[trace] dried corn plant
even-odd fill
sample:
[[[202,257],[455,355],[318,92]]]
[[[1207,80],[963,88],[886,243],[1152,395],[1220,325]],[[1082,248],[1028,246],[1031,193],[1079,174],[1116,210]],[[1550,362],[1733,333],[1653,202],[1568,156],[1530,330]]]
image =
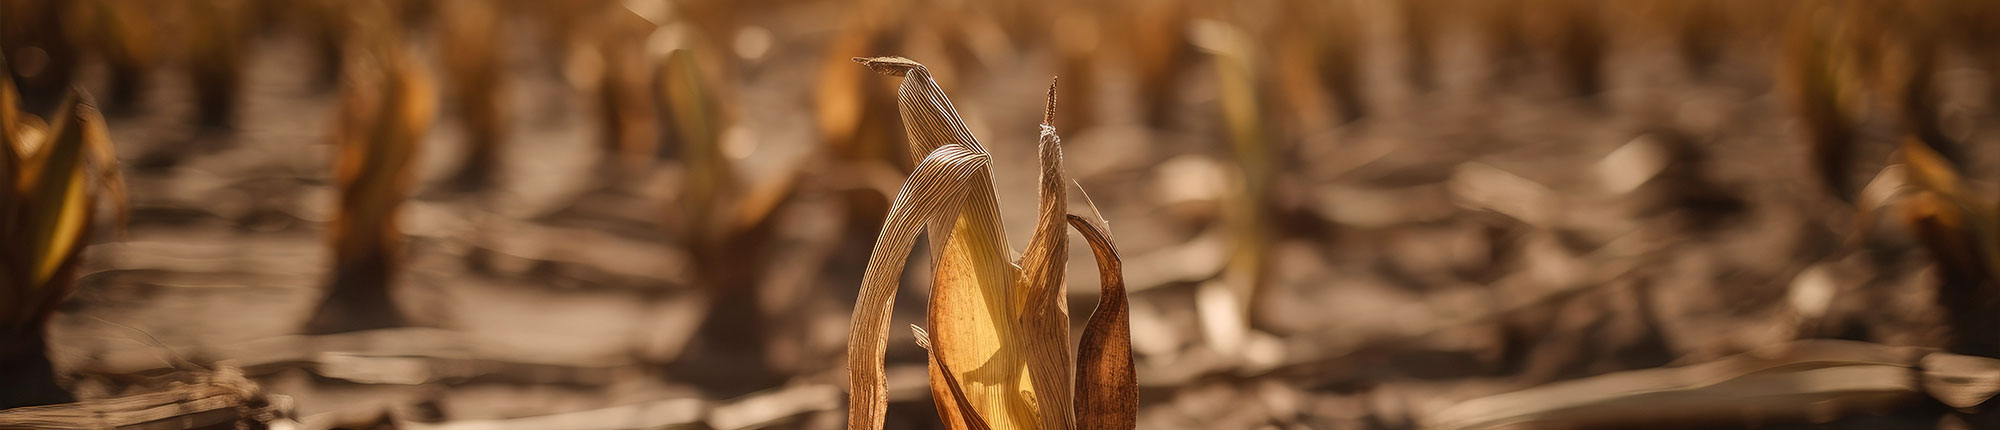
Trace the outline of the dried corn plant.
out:
[[[413,187],[418,147],[432,122],[436,109],[431,80],[416,60],[402,45],[393,26],[358,31],[346,69],[349,73],[332,135],[337,154],[333,174],[338,190],[337,213],[330,229],[334,266],[325,297],[306,325],[307,332],[326,333],[398,326],[408,322],[395,304],[392,293],[399,270],[403,235],[398,229],[400,206]],[[378,24],[388,20],[369,20]],[[374,13],[387,15],[379,8]]]
[[[499,41],[506,34],[501,31],[501,13],[495,3],[481,0],[447,0],[440,3],[439,50],[443,57],[444,72],[449,78],[445,89],[457,111],[458,122],[467,131],[458,169],[450,180],[454,188],[462,190],[481,190],[493,186],[500,166],[509,126],[506,101],[510,92],[504,71],[508,64],[505,47]]]
[[[1221,281],[1201,286],[1204,335],[1216,351],[1233,351],[1237,349],[1264,295],[1271,264],[1271,253],[1278,210],[1274,205],[1281,158],[1271,121],[1266,73],[1252,37],[1240,27],[1216,21],[1202,21],[1195,30],[1197,43],[1211,53],[1220,92],[1219,114],[1224,125],[1225,140],[1237,167],[1232,185],[1239,190],[1222,200],[1222,226],[1230,239],[1228,260]]]
[[[139,101],[147,87],[147,76],[160,60],[162,47],[155,39],[159,26],[156,21],[162,10],[161,3],[138,0],[91,0],[72,3],[74,20],[68,27],[75,34],[71,37],[97,54],[108,67],[110,84],[107,105],[114,109],[131,106]]]
[[[1587,0],[1543,0],[1530,3],[1530,28],[1537,31],[1538,41],[1549,54],[1555,69],[1554,73],[1571,95],[1585,97],[1594,95],[1603,89],[1605,58],[1609,53],[1609,32],[1604,28],[1607,18],[1603,3]]]
[[[1778,83],[1789,107],[1803,122],[1812,165],[1822,185],[1832,194],[1844,200],[1853,200],[1856,189],[1849,176],[1856,138],[1850,101],[1853,97],[1846,83],[1848,73],[1844,63],[1847,53],[1840,50],[1834,39],[1837,23],[1828,14],[1808,13],[1794,16],[1786,30],[1786,39],[1778,69]]]
[[[1121,11],[1127,18],[1114,34],[1120,37],[1106,41],[1129,52],[1131,65],[1136,77],[1145,124],[1155,127],[1168,127],[1172,119],[1171,115],[1179,100],[1177,87],[1197,62],[1198,51],[1187,35],[1195,15],[1186,2],[1126,1]]]
[[[7,380],[8,389],[0,391],[0,409],[69,401],[69,394],[55,384],[55,374],[46,356],[45,331],[59,304],[74,289],[81,251],[89,239],[101,197],[123,206],[122,186],[108,134],[97,109],[80,94],[74,93],[60,108],[52,124],[20,110],[18,95],[11,79],[0,74],[0,380]]]
[[[47,106],[46,102],[58,99],[68,93],[80,61],[75,41],[64,27],[68,22],[64,18],[67,0],[19,0],[0,2],[0,56],[10,57],[12,66],[6,71],[14,81],[15,88],[24,103],[39,102],[39,106]]]
[[[1490,1],[1474,2],[1473,18],[1482,44],[1480,51],[1485,55],[1491,70],[1484,78],[1491,88],[1501,82],[1515,80],[1526,73],[1530,44],[1524,16],[1527,12],[1527,0],[1496,0]]]
[[[1729,12],[1724,3],[1712,0],[1694,0],[1690,1],[1671,1],[1661,2],[1675,27],[1673,34],[1675,38],[1677,51],[1694,76],[1703,77],[1711,75],[1717,64],[1721,62],[1735,30],[1729,21]]]
[[[944,93],[923,65],[900,57],[856,58],[876,72],[903,77],[898,99],[901,113],[909,132],[912,157],[922,159],[896,199],[867,265],[849,339],[848,364],[851,390],[848,428],[880,429],[888,406],[882,360],[887,347],[890,311],[904,265],[918,234],[927,230],[935,275],[926,319],[930,328],[917,337],[931,356],[930,388],[941,417],[949,428],[1132,428],[1137,399],[1120,267],[1104,223],[1066,216],[1067,181],[1063,176],[1060,141],[1053,127],[1055,86],[1042,125],[1039,149],[1041,164],[1037,225],[1021,259],[1010,263],[985,149],[969,132]],[[1075,224],[1093,246],[1105,286],[1097,313],[1086,328],[1079,356],[1071,357],[1064,279],[1067,249],[1066,224]]]
[[[820,61],[817,81],[814,87],[815,121],[828,155],[843,162],[860,163],[886,161],[897,165],[905,162],[900,149],[890,147],[900,141],[901,124],[896,121],[896,103],[886,90],[893,87],[867,75],[867,70],[850,66],[851,52],[867,52],[886,51],[900,43],[901,32],[889,25],[897,19],[898,9],[887,7],[861,7],[853,9],[838,32],[829,43],[828,54]]]
[[[1874,71],[1874,94],[1891,110],[1905,132],[1948,159],[1965,160],[1963,145],[1946,135],[1940,113],[1942,103],[1935,87],[1937,71],[1943,59],[1940,52],[1944,18],[1939,15],[1947,12],[1940,8],[1903,4],[1886,4],[1865,17],[1873,20],[1873,25],[1864,28],[1874,28],[1881,58]]]
[[[1367,111],[1363,97],[1361,64],[1364,42],[1363,21],[1358,4],[1350,1],[1297,2],[1298,10],[1290,14],[1293,20],[1287,27],[1301,31],[1292,40],[1302,40],[1308,46],[1306,50],[1319,85],[1337,102],[1342,122],[1352,122],[1366,115]]]
[[[1398,3],[1399,32],[1403,45],[1405,74],[1412,88],[1422,92],[1435,88],[1438,84],[1437,67],[1439,45],[1438,40],[1443,12],[1447,5],[1441,0],[1406,0]]]
[[[193,86],[199,113],[199,122],[203,127],[213,129],[227,128],[233,124],[239,104],[239,94],[250,41],[250,7],[247,0],[194,0],[181,3],[183,16],[189,20],[186,31],[186,63]]]
[[[1099,52],[1110,37],[1109,30],[1099,25],[1114,12],[1104,10],[1107,2],[1087,2],[1051,7],[1061,11],[1051,18],[1056,21],[1050,30],[1056,33],[1050,39],[1059,59],[1059,75],[1066,78],[1059,95],[1069,106],[1059,125],[1066,130],[1087,130],[1097,125],[1099,120],[1094,108],[1097,104],[1096,95],[1101,89],[1098,83],[1101,79],[1098,74],[1107,61]]]
[[[819,60],[816,82],[813,88],[814,119],[822,145],[817,149],[832,171],[859,173],[851,175],[830,175],[839,178],[854,178],[855,182],[845,183],[836,191],[842,203],[845,236],[872,238],[888,208],[897,183],[914,167],[905,152],[903,125],[898,119],[894,82],[875,77],[865,68],[854,67],[850,59],[854,53],[890,53],[903,42],[904,32],[890,23],[899,22],[904,9],[886,6],[895,0],[871,0],[863,7],[852,8],[841,28],[829,43],[823,58]]]
[[[308,41],[313,57],[317,62],[313,75],[319,90],[339,88],[342,69],[346,62],[342,47],[343,43],[353,31],[354,24],[349,15],[349,2],[338,0],[302,0],[292,3],[287,9],[289,20],[295,23]]]
[[[706,60],[695,47],[672,48],[661,62],[657,75],[657,102],[664,114],[664,129],[673,133],[683,176],[665,213],[670,234],[692,251],[696,281],[711,304],[700,329],[711,343],[727,351],[712,356],[765,358],[770,329],[781,317],[767,314],[761,306],[765,292],[760,288],[775,239],[780,214],[794,198],[801,177],[797,168],[785,169],[765,181],[753,183],[743,178],[723,150],[723,133],[733,122],[734,115],[701,65]],[[768,376],[766,362],[748,366],[729,366],[759,376]]]
[[[655,67],[650,56],[644,55],[646,37],[657,29],[658,25],[614,2],[586,2],[582,7],[597,6],[580,13],[587,17],[585,27],[572,29],[582,34],[573,38],[568,67],[577,86],[584,89],[596,100],[603,152],[599,162],[604,168],[599,170],[611,184],[631,183],[649,170],[657,154],[661,132],[656,121],[658,110],[651,97]]]
[[[1951,331],[1947,347],[1955,352],[1988,356],[2000,355],[2000,336],[1988,329],[1999,322],[1994,316],[2000,308],[1992,305],[2000,295],[2000,233],[2000,203],[1986,196],[1978,195],[1949,160],[1912,136],[1901,145],[1898,158],[1914,187],[1896,205],[1903,224],[1936,260],[1938,265],[1937,298]]]

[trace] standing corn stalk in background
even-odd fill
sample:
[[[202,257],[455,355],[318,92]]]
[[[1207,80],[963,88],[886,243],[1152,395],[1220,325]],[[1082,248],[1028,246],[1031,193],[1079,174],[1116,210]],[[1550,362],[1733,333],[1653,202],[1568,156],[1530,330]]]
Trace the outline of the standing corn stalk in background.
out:
[[[1011,429],[1132,428],[1137,407],[1136,382],[1131,364],[1129,325],[1117,258],[1102,220],[1093,223],[1066,215],[1067,180],[1063,176],[1060,141],[1053,126],[1055,86],[1051,86],[1039,146],[1041,165],[1037,225],[1020,260],[1010,263],[985,149],[969,132],[953,106],[922,64],[900,57],[855,59],[879,73],[903,77],[898,102],[918,166],[895,199],[866,269],[849,336],[850,429],[881,429],[888,403],[883,364],[893,300],[905,262],[919,232],[927,230],[935,274],[927,319],[930,331],[918,330],[918,342],[930,352],[930,388],[941,418],[952,429]],[[1097,254],[1105,285],[1098,312],[1086,328],[1080,356],[1072,364],[1064,277],[1067,254],[1066,224],[1077,223]]]
[[[702,56],[697,43],[687,43],[685,47],[672,48],[658,64],[656,99],[679,154],[683,175],[667,211],[667,224],[676,240],[692,250],[696,281],[711,304],[699,328],[708,346],[717,350],[682,355],[682,363],[700,371],[692,373],[739,383],[750,381],[775,385],[773,367],[767,352],[775,319],[760,305],[769,293],[762,288],[769,267],[765,264],[777,243],[779,215],[796,194],[799,177],[797,169],[789,169],[764,183],[746,184],[722,147],[723,132],[734,123],[734,114],[701,66],[714,60]],[[733,360],[729,365],[698,361],[707,358]],[[676,24],[664,31],[692,32],[690,28]]]
[[[5,70],[14,82],[17,102],[34,109],[45,109],[69,92],[80,60],[74,41],[64,27],[68,22],[62,18],[68,2],[57,0],[0,0],[0,55],[11,59],[11,67]]]
[[[350,72],[333,134],[338,154],[334,172],[339,192],[338,211],[330,231],[334,254],[334,268],[326,296],[305,327],[308,332],[326,333],[398,326],[406,322],[392,299],[391,290],[398,272],[403,236],[398,229],[399,207],[413,186],[416,151],[435,114],[435,102],[427,75],[399,42],[393,27],[360,30],[345,70]],[[361,22],[383,23],[388,20],[365,20]]]
[[[613,2],[592,2],[580,7],[596,7],[584,13],[597,19],[585,21],[589,27],[574,29],[582,33],[577,42],[585,45],[570,47],[572,79],[582,79],[580,87],[589,89],[597,100],[603,155],[600,159],[602,178],[613,186],[642,182],[656,158],[661,134],[657,120],[658,110],[651,97],[655,70],[651,58],[644,55],[647,38],[658,26],[620,4]]]
[[[1802,120],[1814,172],[1827,191],[1843,201],[1853,201],[1857,190],[1848,177],[1856,140],[1850,102],[1853,96],[1843,83],[1846,79],[1846,57],[1850,52],[1840,49],[1834,38],[1840,24],[1826,13],[1807,13],[1793,16],[1786,29],[1784,49],[1777,72],[1777,81],[1789,107]]]
[[[147,88],[147,76],[157,63],[161,49],[154,32],[159,28],[157,14],[163,9],[160,3],[143,0],[90,0],[73,3],[79,21],[71,29],[80,44],[89,46],[109,67],[109,97],[104,102],[107,109],[117,110],[130,108],[140,100]]]
[[[1553,53],[1556,73],[1573,97],[1592,97],[1604,89],[1605,59],[1609,52],[1609,34],[1604,27],[1606,15],[1597,0],[1555,0],[1542,3],[1538,9],[1547,14],[1546,18],[1550,20],[1535,27],[1548,31],[1545,42]]]
[[[249,48],[249,6],[245,0],[191,0],[184,3],[186,18],[191,19],[191,27],[186,33],[189,38],[187,63],[199,110],[200,125],[208,129],[222,129],[232,125],[237,111],[239,89],[243,82],[242,73]]]
[[[100,193],[108,193],[115,203],[122,205],[122,188],[108,135],[96,108],[77,93],[60,107],[53,125],[19,110],[17,94],[10,78],[0,74],[0,386],[0,408],[68,402],[71,396],[55,383],[55,373],[46,356],[46,328],[58,305],[74,288],[80,250],[87,242]]]
[[[507,111],[508,86],[503,72],[509,63],[499,39],[506,35],[501,30],[501,13],[493,2],[482,0],[449,0],[440,5],[446,13],[439,14],[440,50],[449,79],[447,91],[452,98],[461,124],[466,134],[457,174],[453,174],[450,183],[453,188],[463,191],[483,190],[493,186],[500,166],[508,130]]]
[[[1238,190],[1223,200],[1223,223],[1231,242],[1228,260],[1221,280],[1201,285],[1198,300],[1204,335],[1215,351],[1238,351],[1268,292],[1275,224],[1279,216],[1275,195],[1282,167],[1278,138],[1267,112],[1271,112],[1265,75],[1253,37],[1238,26],[1218,21],[1202,21],[1194,31],[1197,42],[1212,55],[1218,83],[1219,109],[1230,151],[1238,168],[1233,181]]]
[[[1341,123],[1352,122],[1366,116],[1367,110],[1364,100],[1361,65],[1365,43],[1360,5],[1350,1],[1298,2],[1292,18],[1302,20],[1286,27],[1298,29],[1297,40],[1304,40],[1313,71],[1323,90],[1338,103]]]

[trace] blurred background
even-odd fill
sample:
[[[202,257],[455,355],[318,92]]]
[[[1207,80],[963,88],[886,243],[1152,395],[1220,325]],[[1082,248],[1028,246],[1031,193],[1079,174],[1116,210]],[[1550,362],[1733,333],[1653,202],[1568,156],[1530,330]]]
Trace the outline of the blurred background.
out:
[[[1383,429],[1446,426],[1432,417],[1469,399],[1617,372],[1701,363],[1804,338],[2000,356],[1996,163],[2000,163],[2000,3],[1988,1],[1460,0],[1029,1],[905,0],[7,0],[0,3],[0,47],[26,113],[51,117],[74,86],[102,108],[123,178],[121,203],[101,205],[66,300],[43,317],[49,373],[75,399],[115,398],[181,387],[188,375],[227,375],[254,394],[243,420],[272,428],[612,429],[617,428],[839,428],[844,424],[846,326],[869,250],[911,162],[895,107],[897,78],[875,75],[849,57],[899,55],[926,63],[989,151],[1011,243],[1025,243],[1034,217],[1035,143],[1047,82],[1058,75],[1067,169],[1113,225],[1131,292],[1132,340],[1141,387],[1141,429]],[[1807,428],[1977,428],[1981,415],[1917,396],[1812,415]],[[924,354],[904,330],[891,330],[889,428],[942,428],[925,385]],[[1095,266],[1083,241],[1072,241],[1069,298],[1078,331],[1097,297]],[[896,304],[895,328],[922,321],[930,268],[918,250]],[[1753,406],[1735,424],[1767,425]]]

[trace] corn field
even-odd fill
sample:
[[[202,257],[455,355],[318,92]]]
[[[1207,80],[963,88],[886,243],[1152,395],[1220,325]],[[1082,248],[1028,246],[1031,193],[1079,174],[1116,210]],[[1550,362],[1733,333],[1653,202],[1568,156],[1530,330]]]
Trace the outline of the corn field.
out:
[[[2000,429],[2000,203],[2000,3],[1975,0],[1245,0],[1024,0],[0,0],[0,429],[1535,429],[1627,428]]]

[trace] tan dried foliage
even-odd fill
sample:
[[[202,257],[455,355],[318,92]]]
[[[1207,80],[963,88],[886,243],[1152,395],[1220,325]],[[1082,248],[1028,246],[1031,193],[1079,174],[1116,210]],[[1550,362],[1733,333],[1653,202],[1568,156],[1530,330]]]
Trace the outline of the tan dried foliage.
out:
[[[927,320],[931,331],[918,337],[931,355],[930,384],[940,415],[949,428],[970,429],[994,428],[1077,429],[1081,417],[1091,429],[1131,422],[1136,410],[1136,386],[1131,370],[1128,323],[1123,304],[1122,282],[1107,281],[1105,300],[1116,301],[1116,306],[1103,305],[1086,330],[1083,357],[1071,356],[1064,276],[1067,257],[1067,181],[1063,176],[1061,142],[1053,127],[1055,87],[1051,86],[1038,146],[1041,163],[1037,225],[1020,259],[1010,263],[985,149],[971,134],[925,66],[901,57],[855,58],[875,72],[903,77],[897,100],[918,167],[895,199],[866,270],[849,340],[850,405],[849,429],[880,429],[887,406],[883,361],[891,306],[902,268],[918,233],[928,231],[935,273]],[[1120,279],[1114,251],[1100,222],[1086,233],[1098,255],[1107,280]],[[1076,411],[1092,411],[1096,416],[1078,417]]]

